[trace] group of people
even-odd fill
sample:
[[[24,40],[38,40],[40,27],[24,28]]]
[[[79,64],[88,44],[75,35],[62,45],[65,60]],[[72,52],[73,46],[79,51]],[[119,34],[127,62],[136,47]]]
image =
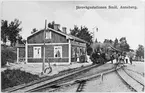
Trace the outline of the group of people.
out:
[[[124,55],[118,54],[116,60],[118,62],[122,62],[128,64],[130,62],[131,65],[132,63],[132,57],[128,56],[129,55]]]

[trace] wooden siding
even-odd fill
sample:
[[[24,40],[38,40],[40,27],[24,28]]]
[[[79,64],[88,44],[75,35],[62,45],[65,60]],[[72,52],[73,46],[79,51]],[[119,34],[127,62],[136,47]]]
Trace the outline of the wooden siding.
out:
[[[62,35],[55,32],[51,31],[51,39],[45,39],[45,42],[48,43],[67,43],[67,41],[66,37]],[[27,39],[28,43],[28,44],[33,43],[44,43],[44,31],[41,31],[31,36]]]
[[[20,47],[19,50],[19,57],[20,57],[24,58],[25,56],[25,47]]]
[[[74,45],[85,47],[86,47],[86,43],[84,43],[77,41],[71,40],[71,44]]]
[[[64,61],[64,62],[68,61],[68,58],[67,58],[69,54],[68,51],[68,44],[65,44],[61,45],[46,45],[45,47],[46,53],[45,51],[45,56],[46,58],[50,57],[50,62],[60,62]],[[31,61],[34,62],[34,61],[38,62],[42,62],[43,60],[42,61],[43,57],[43,45],[37,45],[31,46],[33,45],[30,46],[29,44],[28,49],[28,63],[31,63]],[[62,58],[53,58],[54,56],[54,46],[62,46]],[[41,58],[33,58],[33,47],[36,47],[37,46],[41,47]]]
[[[41,47],[41,57],[43,57],[43,45],[36,45],[34,46],[28,46],[28,58],[31,57],[29,58],[33,58],[33,47]]]
[[[64,44],[66,45],[47,45],[45,49],[46,49],[46,51],[45,54],[46,52],[46,57],[54,57],[54,46],[62,46],[62,57],[68,57],[68,44]]]
[[[68,57],[68,44],[63,44],[65,45],[46,45],[45,48],[46,52],[45,53],[46,57],[54,57],[54,46],[62,46],[62,57]],[[28,47],[28,57],[32,58],[33,56],[33,47],[41,47],[41,54],[42,56],[40,57],[43,57],[43,45],[36,45],[32,46],[33,45],[29,46]]]
[[[51,42],[54,43],[67,43],[67,41],[66,37],[62,35],[55,32],[52,32],[52,37]]]
[[[44,33],[43,32],[45,31],[41,31],[37,33],[28,38],[27,41],[29,43],[43,43],[44,42],[43,37],[44,39],[43,35]]]
[[[56,59],[52,58],[49,58],[49,62],[53,63],[57,63],[55,62],[60,63],[68,63],[68,60],[70,59],[66,58],[54,58]],[[42,57],[41,59],[34,59],[30,58],[29,60],[28,58],[28,63],[42,63],[43,61]],[[46,58],[45,62],[47,65],[48,62]]]
[[[74,50],[76,52],[74,53],[79,53],[80,52],[76,49],[79,48],[79,51],[81,48],[81,51],[84,47],[86,50],[86,47],[74,45],[72,45],[71,50],[71,62],[76,62],[78,60],[76,59],[81,56],[80,55],[77,57],[77,55],[75,54],[75,57],[73,54]],[[84,52],[86,52],[85,50]],[[82,51],[81,53],[83,53]]]

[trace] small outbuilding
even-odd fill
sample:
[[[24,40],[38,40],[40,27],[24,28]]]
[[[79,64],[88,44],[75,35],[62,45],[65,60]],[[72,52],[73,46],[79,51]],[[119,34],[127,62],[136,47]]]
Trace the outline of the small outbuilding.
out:
[[[17,48],[17,61],[25,60],[26,63],[42,63],[43,61],[43,56],[45,51],[45,62],[49,62],[48,61],[52,64],[70,64],[71,62],[75,62],[79,61],[79,57],[82,55],[86,55],[86,44],[87,42],[81,39],[74,36],[70,35],[66,33],[66,29],[64,26],[61,31],[59,28],[60,26],[59,24],[55,24],[54,27],[54,29],[48,28],[46,30],[42,30],[38,31],[27,37],[26,44],[24,45],[19,45]]]

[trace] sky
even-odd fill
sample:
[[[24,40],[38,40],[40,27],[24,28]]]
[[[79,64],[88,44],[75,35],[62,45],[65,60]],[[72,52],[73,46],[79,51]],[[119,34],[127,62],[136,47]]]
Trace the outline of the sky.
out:
[[[144,3],[140,1],[134,0],[121,0],[117,1],[3,1],[1,4],[1,18],[4,20],[8,20],[8,22],[10,22],[14,20],[16,18],[23,22],[20,26],[22,29],[21,36],[25,39],[30,35],[33,28],[40,30],[40,29],[44,29],[45,25],[45,19],[48,22],[56,21],[54,22],[57,23],[61,25],[61,27],[67,27],[67,33],[69,33],[70,29],[73,29],[74,25],[81,26],[86,26],[89,30],[90,32],[94,32],[94,40],[96,37],[98,41],[103,42],[105,38],[106,39],[110,39],[115,40],[115,38],[121,39],[119,38],[123,37],[126,37],[128,43],[132,49],[137,49],[139,43],[140,44],[144,45],[144,16]],[[81,7],[90,6],[107,7],[107,9],[99,9],[101,8],[95,9],[85,9],[87,8],[76,9],[77,6]],[[127,9],[120,9],[120,6],[134,6],[138,9],[131,8]],[[117,9],[108,9],[109,6],[116,6],[119,8]],[[95,30],[95,28],[98,28],[98,31]]]

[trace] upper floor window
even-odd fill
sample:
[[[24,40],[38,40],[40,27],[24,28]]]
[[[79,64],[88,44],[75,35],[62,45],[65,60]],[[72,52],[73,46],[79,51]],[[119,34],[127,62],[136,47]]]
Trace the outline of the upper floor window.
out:
[[[46,34],[45,40],[46,39],[51,39],[51,31],[47,31]]]

